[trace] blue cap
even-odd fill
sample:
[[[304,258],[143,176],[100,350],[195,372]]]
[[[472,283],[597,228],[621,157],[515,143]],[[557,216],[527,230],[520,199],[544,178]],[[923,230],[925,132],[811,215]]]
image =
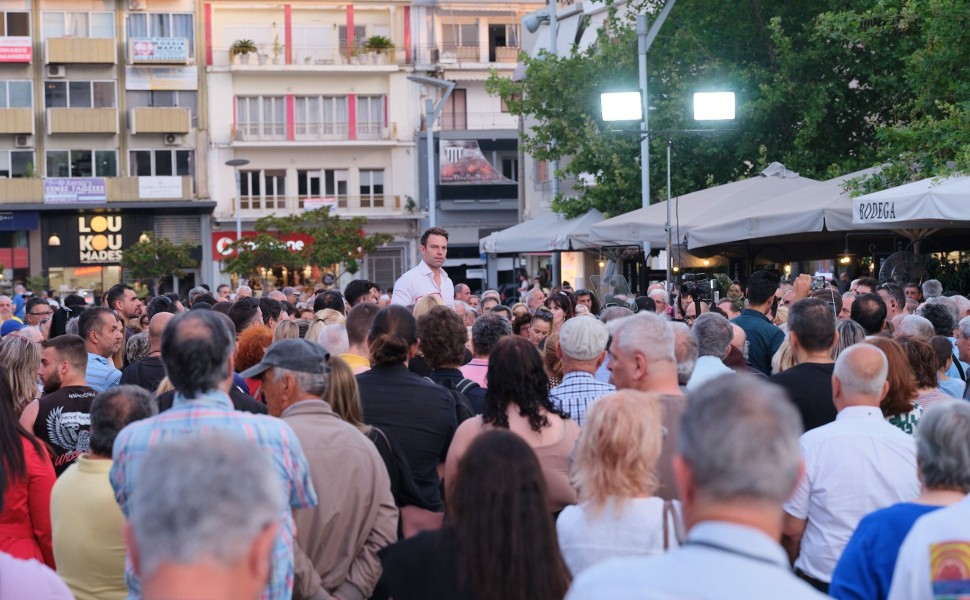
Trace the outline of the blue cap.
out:
[[[27,326],[13,317],[3,323],[0,327],[0,337],[5,337],[12,332],[17,331]]]

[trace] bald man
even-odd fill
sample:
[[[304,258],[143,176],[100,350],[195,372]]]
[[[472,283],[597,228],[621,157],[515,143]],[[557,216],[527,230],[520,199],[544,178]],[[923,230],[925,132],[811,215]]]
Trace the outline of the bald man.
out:
[[[120,383],[136,385],[145,389],[151,393],[155,392],[159,384],[165,376],[165,372],[161,357],[161,340],[163,331],[169,322],[175,315],[171,313],[162,312],[154,315],[149,322],[148,334],[150,350],[149,356],[126,367],[122,373]]]

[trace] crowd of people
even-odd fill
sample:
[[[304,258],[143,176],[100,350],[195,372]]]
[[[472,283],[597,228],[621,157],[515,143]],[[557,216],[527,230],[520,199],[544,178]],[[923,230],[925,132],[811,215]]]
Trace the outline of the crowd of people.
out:
[[[804,274],[787,283],[762,270],[714,295],[691,284],[672,291],[660,281],[640,296],[601,296],[593,290],[523,284],[511,301],[492,289],[473,296],[467,284],[453,284],[444,269],[449,233],[433,227],[421,237],[421,261],[387,292],[361,278],[335,288],[286,288],[254,297],[252,289],[223,285],[142,299],[126,284],[115,285],[94,305],[79,297],[0,297],[0,598],[155,599],[434,599],[817,598],[950,598],[970,595],[970,403],[966,402],[970,349],[970,301],[930,280],[918,287],[864,278],[823,284]]]

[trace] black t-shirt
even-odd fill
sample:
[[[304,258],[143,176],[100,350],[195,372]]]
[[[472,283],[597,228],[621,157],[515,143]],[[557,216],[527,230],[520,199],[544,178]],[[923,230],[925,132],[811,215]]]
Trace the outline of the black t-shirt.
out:
[[[50,451],[56,473],[59,477],[81,454],[90,451],[90,407],[97,393],[93,388],[86,386],[68,386],[41,397],[38,403],[39,410],[33,428],[33,434],[45,443]]]
[[[802,417],[804,428],[807,431],[834,421],[837,414],[832,397],[832,387],[831,383],[834,367],[834,363],[802,363],[770,377],[769,381],[785,388]]]
[[[160,356],[154,356],[145,358],[129,365],[122,371],[122,375],[120,380],[120,384],[131,384],[136,385],[154,394],[159,384],[166,375],[165,369]]]
[[[450,391],[409,371],[403,364],[389,366],[375,366],[357,376],[363,410],[364,423],[381,428],[399,445],[407,459],[415,481],[427,507],[433,510],[441,510],[442,504],[437,466],[444,461],[457,426],[456,405]]]
[[[458,579],[454,533],[446,526],[438,531],[425,531],[380,550],[378,554],[382,560],[383,571],[371,600],[379,600],[390,598],[397,600],[477,600],[478,595],[467,586],[461,586]]]

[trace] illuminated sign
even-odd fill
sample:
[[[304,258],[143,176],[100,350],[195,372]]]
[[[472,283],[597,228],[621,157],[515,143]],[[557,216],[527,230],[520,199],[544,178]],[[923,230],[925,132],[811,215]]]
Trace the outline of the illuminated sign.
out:
[[[122,217],[118,215],[106,216],[100,215],[96,216],[78,216],[79,246],[79,257],[82,264],[120,263],[122,255],[123,242],[122,229]]]

